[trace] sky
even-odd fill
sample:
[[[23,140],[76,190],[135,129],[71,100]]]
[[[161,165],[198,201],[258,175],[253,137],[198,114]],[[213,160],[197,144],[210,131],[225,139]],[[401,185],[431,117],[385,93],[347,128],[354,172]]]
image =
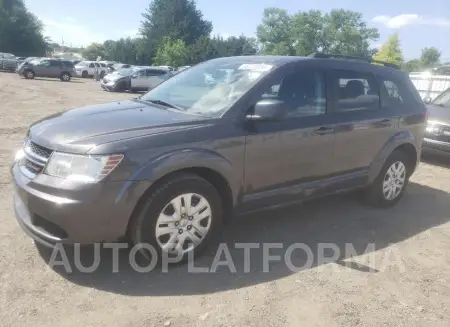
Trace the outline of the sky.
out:
[[[386,41],[389,36],[398,31],[405,58],[412,59],[420,56],[420,52],[423,47],[435,46],[441,51],[443,60],[450,61],[450,0],[378,0],[374,1],[348,0],[224,0],[197,0],[197,6],[202,12],[205,19],[212,21],[214,28],[213,33],[224,36],[239,35],[255,36],[257,26],[261,21],[264,8],[271,7],[283,8],[292,13],[314,9],[321,10],[326,12],[336,8],[341,8],[361,12],[368,25],[379,29],[380,39],[372,45],[377,46]],[[142,19],[142,14],[149,5],[150,0],[71,0],[25,0],[28,9],[40,18],[44,25],[44,35],[59,43],[63,39],[65,45],[85,46],[92,42],[101,42],[105,40],[137,35]]]

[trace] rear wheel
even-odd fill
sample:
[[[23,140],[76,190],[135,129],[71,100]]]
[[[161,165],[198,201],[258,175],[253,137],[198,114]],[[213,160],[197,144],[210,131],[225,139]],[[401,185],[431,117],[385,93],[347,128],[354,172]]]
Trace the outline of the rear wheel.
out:
[[[60,80],[64,82],[69,82],[71,79],[71,75],[67,72],[63,72],[60,77]]]
[[[372,205],[378,207],[389,207],[395,205],[400,200],[404,193],[408,183],[411,172],[411,167],[409,157],[403,152],[397,150],[390,155],[386,161],[378,176],[373,183],[367,190],[366,197],[367,202]]]
[[[163,253],[169,257],[178,257],[183,262],[189,258],[189,252],[195,258],[203,252],[221,229],[222,221],[222,208],[221,199],[215,187],[204,179],[196,175],[188,174],[177,174],[167,180],[148,197],[130,226],[131,239],[135,245],[143,244],[153,246],[160,259]],[[140,251],[147,259],[151,259],[151,253],[142,247]]]

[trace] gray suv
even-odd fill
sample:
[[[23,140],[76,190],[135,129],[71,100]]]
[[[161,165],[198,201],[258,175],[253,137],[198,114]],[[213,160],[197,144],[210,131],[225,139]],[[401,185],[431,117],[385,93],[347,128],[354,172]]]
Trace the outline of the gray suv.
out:
[[[426,107],[406,74],[395,68],[372,64],[367,60],[341,58],[335,59],[327,55],[315,54],[309,57],[253,56],[221,58],[208,61],[181,72],[138,98],[70,110],[36,122],[29,129],[22,149],[18,151],[11,170],[15,184],[14,203],[17,220],[24,230],[38,242],[51,246],[56,243],[87,243],[113,241],[125,236],[135,244],[149,243],[159,254],[199,254],[221,229],[223,222],[234,213],[288,204],[302,200],[360,188],[369,204],[380,207],[390,207],[400,200],[419,160],[426,122]],[[149,258],[150,253],[145,245],[140,251]],[[212,76],[217,83],[208,82],[205,76]]]
[[[68,82],[70,81],[74,72],[74,68],[73,64],[69,61],[54,59],[42,58],[23,62],[17,69],[17,73],[27,79],[33,79],[36,77],[42,77],[59,78],[61,81]]]

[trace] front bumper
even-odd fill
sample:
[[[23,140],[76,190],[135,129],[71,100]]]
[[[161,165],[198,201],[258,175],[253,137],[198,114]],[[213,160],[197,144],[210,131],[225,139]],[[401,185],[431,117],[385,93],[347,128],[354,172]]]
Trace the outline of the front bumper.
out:
[[[422,145],[422,149],[424,153],[432,153],[439,154],[450,155],[450,143],[435,140],[426,138],[425,137]]]
[[[114,91],[116,87],[117,83],[116,81],[114,84],[107,84],[102,81],[104,80],[101,80],[100,83],[101,87],[105,90],[110,91]]]
[[[52,246],[57,243],[72,243],[89,244],[99,242],[115,241],[125,235],[129,219],[139,199],[147,187],[138,182],[121,182],[87,183],[74,182],[42,174],[37,175],[34,179],[30,179],[23,174],[18,165],[14,164],[11,169],[14,183],[14,205],[16,217],[20,226],[33,238],[38,242],[46,246]]]

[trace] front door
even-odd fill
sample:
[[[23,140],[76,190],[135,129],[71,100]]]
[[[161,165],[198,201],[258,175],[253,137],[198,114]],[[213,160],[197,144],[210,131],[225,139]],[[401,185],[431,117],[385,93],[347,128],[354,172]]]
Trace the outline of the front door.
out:
[[[246,141],[246,152],[244,194],[244,207],[255,205],[257,201],[264,199],[264,205],[275,204],[297,200],[299,197],[311,195],[316,190],[311,186],[316,182],[327,177],[335,172],[333,161],[335,138],[332,119],[327,111],[327,77],[324,71],[319,70],[301,69],[297,71],[290,69],[279,79],[262,95],[261,99],[270,97],[282,100],[288,108],[288,115],[282,121],[260,121],[252,122],[248,129],[248,135]]]
[[[141,70],[133,74],[136,76],[131,79],[131,87],[135,89],[145,89],[147,84],[147,81],[146,70]]]
[[[35,66],[33,70],[34,70],[36,76],[48,76],[48,75],[50,71],[50,60],[43,60],[36,64]]]

